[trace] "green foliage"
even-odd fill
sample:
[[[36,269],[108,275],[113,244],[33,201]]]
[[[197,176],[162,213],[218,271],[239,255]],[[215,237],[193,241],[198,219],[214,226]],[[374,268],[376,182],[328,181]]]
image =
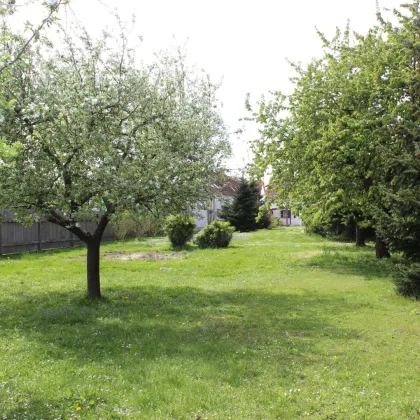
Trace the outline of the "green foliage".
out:
[[[165,223],[164,230],[169,239],[173,246],[181,246],[185,244],[192,239],[196,227],[195,222],[193,217],[180,214],[177,215],[171,215],[166,218]]]
[[[232,203],[225,204],[222,209],[220,216],[221,218],[226,220],[238,231],[242,232],[255,231],[258,227],[258,223],[255,221],[258,215],[260,204],[260,196],[257,183],[255,182],[248,182],[244,179],[242,179],[241,183],[235,192],[234,198]]]
[[[259,227],[259,228],[268,229],[271,227],[272,223],[272,214],[269,205],[264,205],[259,207],[258,215],[257,216],[256,221]]]
[[[194,239],[194,243],[197,244],[200,249],[209,248],[226,248],[231,241],[235,228],[231,226],[228,222],[223,222],[218,220],[214,220],[213,222],[207,225],[198,233]]]
[[[4,102],[14,106],[0,107],[0,138],[4,140],[0,148],[0,157],[7,155],[7,165],[0,165],[0,207],[14,212],[17,220],[25,222],[42,217],[68,230],[88,245],[88,279],[96,288],[96,296],[100,295],[99,287],[98,252],[101,237],[109,221],[123,212],[161,214],[192,211],[197,202],[207,201],[214,174],[220,171],[230,148],[217,97],[218,85],[212,84],[208,76],[187,66],[184,52],[180,50],[173,57],[165,53],[158,54],[155,63],[146,65],[135,58],[136,45],[132,45],[126,27],[112,33],[104,31],[99,39],[93,39],[83,27],[70,24],[58,29],[59,48],[45,43],[37,49],[26,47],[24,60],[9,68],[1,90]],[[0,56],[12,55],[22,50],[22,39],[14,38],[0,45]],[[82,230],[78,221],[86,217],[99,222],[91,231]],[[129,229],[127,225],[121,232],[122,238]],[[72,34],[81,34],[74,40]]]
[[[163,218],[159,217],[155,217],[150,215],[145,214],[136,215],[134,219],[134,225],[133,229],[135,237],[139,238],[146,237],[151,237],[161,235],[164,233],[164,222]]]
[[[112,220],[110,224],[111,224],[112,230],[117,239],[121,241],[127,238],[128,235],[133,232],[135,222],[132,214],[126,211],[120,214]]]
[[[420,55],[417,40],[420,36],[419,1],[413,1],[395,13],[398,19],[397,27],[380,17],[379,24],[364,36],[359,34],[352,36],[349,26],[342,32],[338,30],[334,38],[329,41],[319,32],[324,48],[324,55],[307,66],[293,65],[296,72],[294,92],[289,97],[277,92],[269,99],[262,98],[251,118],[261,125],[261,139],[254,144],[255,161],[253,167],[253,175],[261,177],[268,167],[273,168],[269,187],[277,193],[276,201],[300,211],[305,225],[311,230],[319,228],[326,231],[354,227],[359,233],[362,229],[373,228],[378,238],[392,250],[402,252],[409,260],[420,261],[420,148],[418,140],[420,136]],[[247,109],[253,112],[248,100]]]
[[[398,265],[396,268],[395,277],[394,279],[398,293],[406,297],[411,297],[420,300],[420,264],[415,263],[411,264]]]
[[[163,221],[148,214],[140,214],[127,211],[119,214],[112,218],[110,224],[115,235],[118,240],[123,240],[130,236],[138,238],[155,236],[159,234],[163,233]]]

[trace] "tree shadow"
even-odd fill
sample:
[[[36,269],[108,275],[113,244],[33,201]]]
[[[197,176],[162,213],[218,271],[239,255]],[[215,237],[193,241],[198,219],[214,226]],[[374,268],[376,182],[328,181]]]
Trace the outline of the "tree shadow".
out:
[[[42,345],[53,343],[56,357],[64,357],[61,351],[85,364],[103,358],[102,352],[92,352],[92,348],[106,349],[107,355],[117,362],[122,357],[120,344],[128,342],[141,348],[142,357],[153,359],[158,355],[202,358],[203,362],[214,363],[217,370],[219,358],[214,355],[228,353],[234,348],[249,347],[257,351],[259,346],[279,341],[278,350],[286,354],[290,337],[294,335],[293,346],[300,346],[300,337],[305,337],[303,346],[309,350],[306,338],[316,338],[329,324],[328,318],[319,314],[319,307],[340,307],[341,312],[358,310],[353,304],[348,306],[343,299],[315,298],[311,295],[272,294],[243,290],[222,293],[206,291],[196,288],[174,288],[139,287],[122,290],[106,289],[104,299],[93,301],[80,297],[75,293],[49,293],[48,303],[32,296],[21,296],[18,303],[3,302],[1,314],[0,325],[3,330],[18,329],[28,337]],[[332,339],[342,337],[343,331],[333,328],[329,334]],[[350,333],[346,329],[346,336],[358,337],[356,333]],[[275,338],[272,330],[275,326]]]
[[[349,246],[342,250],[332,246],[322,246],[323,251],[322,254],[315,255],[299,262],[300,266],[323,269],[333,272],[337,274],[354,275],[362,277],[367,280],[370,280],[387,277],[391,275],[395,260],[391,259],[384,259],[380,260],[376,258],[374,251],[371,247],[358,248],[355,246]]]
[[[111,370],[118,366],[118,371],[127,381],[136,380],[133,372],[142,372],[144,364],[154,364],[157,359],[172,360],[172,364],[196,363],[209,368],[216,378],[232,387],[239,387],[245,381],[256,381],[268,371],[280,380],[295,369],[298,376],[302,366],[314,364],[323,357],[324,350],[316,345],[321,338],[333,341],[359,339],[358,331],[336,327],[328,317],[328,310],[342,313],[358,311],[357,305],[348,303],[343,299],[332,299],[311,294],[276,294],[245,290],[216,292],[193,288],[132,287],[123,290],[109,288],[104,291],[105,298],[99,301],[90,301],[75,293],[49,293],[47,302],[44,296],[22,295],[16,300],[3,300],[0,312],[0,328],[5,332],[17,332],[32,343],[32,353],[40,363],[59,363],[67,359],[81,370],[90,365],[104,366]],[[6,418],[30,412],[33,418],[51,418],[69,405],[86,404],[90,401],[105,401],[106,397],[99,393],[93,397],[87,392],[82,401],[75,400],[73,394],[69,398],[50,402],[37,398],[5,414]]]

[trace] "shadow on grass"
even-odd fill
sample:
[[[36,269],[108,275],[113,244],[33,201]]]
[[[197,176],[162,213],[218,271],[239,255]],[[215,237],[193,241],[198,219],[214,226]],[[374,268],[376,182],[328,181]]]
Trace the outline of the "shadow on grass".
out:
[[[312,349],[307,339],[328,335],[331,339],[345,337],[356,338],[357,334],[347,330],[343,331],[330,325],[327,317],[329,308],[334,311],[339,308],[341,312],[358,310],[354,304],[348,306],[344,299],[329,299],[312,295],[272,294],[242,290],[233,292],[217,293],[194,288],[173,288],[140,287],[123,290],[106,290],[104,299],[97,301],[82,299],[71,293],[48,293],[48,301],[42,303],[40,297],[21,296],[18,303],[2,303],[0,326],[4,332],[18,330],[30,339],[49,347],[49,357],[65,357],[63,351],[69,356],[77,358],[81,363],[103,360],[104,355],[115,363],[120,363],[125,356],[121,346],[129,344],[137,348],[143,358],[155,359],[160,356],[190,358],[200,358],[203,362],[214,363],[216,369],[220,368],[221,361],[235,349],[247,348],[255,356],[268,345],[283,359]],[[228,357],[223,363],[232,364]],[[325,315],[320,314],[321,307]]]
[[[55,364],[68,359],[79,369],[93,364],[99,368],[111,370],[118,368],[118,372],[129,381],[139,380],[144,364],[158,364],[157,360],[171,360],[173,365],[190,363],[209,366],[213,376],[233,387],[240,387],[245,381],[258,381],[259,376],[270,372],[280,379],[295,370],[294,374],[299,375],[300,365],[314,364],[323,357],[324,349],[317,346],[319,340],[345,340],[358,339],[358,332],[340,328],[330,322],[329,312],[342,313],[359,310],[356,304],[348,305],[344,299],[321,297],[311,295],[275,294],[243,290],[228,292],[215,292],[192,288],[135,287],[124,290],[106,289],[104,300],[89,301],[74,293],[49,293],[47,302],[44,296],[21,296],[18,302],[2,302],[0,313],[0,328],[7,337],[23,336],[32,343],[31,357],[39,363]],[[40,418],[54,414],[74,402],[71,398],[49,402],[38,399],[4,414],[8,418],[30,412],[32,418]],[[86,401],[105,401],[105,396],[99,395],[86,395]]]
[[[195,245],[187,243],[188,244],[176,246],[170,246],[171,250],[177,252],[183,252],[181,251],[188,252],[194,252],[198,250],[198,247]]]
[[[356,275],[368,280],[372,280],[378,278],[382,278],[390,276],[396,260],[392,259],[384,259],[380,260],[376,258],[374,249],[370,247],[357,248],[356,246],[349,246],[342,250],[337,250],[337,247],[331,246],[322,246],[323,254],[313,256],[307,259],[302,259],[299,263],[300,266],[324,269],[339,274]]]

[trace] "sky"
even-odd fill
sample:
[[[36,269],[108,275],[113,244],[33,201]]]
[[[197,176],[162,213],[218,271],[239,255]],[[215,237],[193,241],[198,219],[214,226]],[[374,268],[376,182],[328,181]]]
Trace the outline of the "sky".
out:
[[[292,87],[289,78],[295,75],[287,60],[306,63],[312,58],[322,56],[322,44],[316,32],[316,28],[329,38],[334,35],[336,27],[344,28],[349,19],[351,29],[363,34],[376,23],[376,0],[302,0],[298,1],[270,0],[249,1],[244,0],[71,0],[71,7],[75,14],[91,32],[98,33],[104,26],[115,27],[115,22],[109,11],[117,8],[123,20],[131,21],[132,14],[137,17],[133,33],[142,36],[143,42],[139,55],[150,57],[153,52],[187,43],[188,60],[206,71],[214,82],[223,81],[218,95],[223,103],[223,116],[229,128],[234,155],[227,164],[231,169],[241,168],[253,159],[247,143],[259,137],[255,124],[247,124],[246,129],[241,135],[232,134],[244,124],[238,119],[249,116],[244,106],[246,94],[250,93],[253,105],[264,94],[278,90],[290,94]],[[399,6],[402,0],[379,0],[379,7],[392,9]],[[64,22],[67,15],[61,17]]]

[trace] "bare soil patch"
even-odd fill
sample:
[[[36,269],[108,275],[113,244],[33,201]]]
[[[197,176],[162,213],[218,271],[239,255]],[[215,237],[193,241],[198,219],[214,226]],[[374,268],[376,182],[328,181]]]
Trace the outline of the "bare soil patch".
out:
[[[137,253],[127,254],[123,252],[109,252],[102,255],[104,258],[123,261],[140,260],[146,260],[150,259],[157,260],[163,260],[182,259],[184,255],[175,253],[161,254],[152,252],[142,253]]]

